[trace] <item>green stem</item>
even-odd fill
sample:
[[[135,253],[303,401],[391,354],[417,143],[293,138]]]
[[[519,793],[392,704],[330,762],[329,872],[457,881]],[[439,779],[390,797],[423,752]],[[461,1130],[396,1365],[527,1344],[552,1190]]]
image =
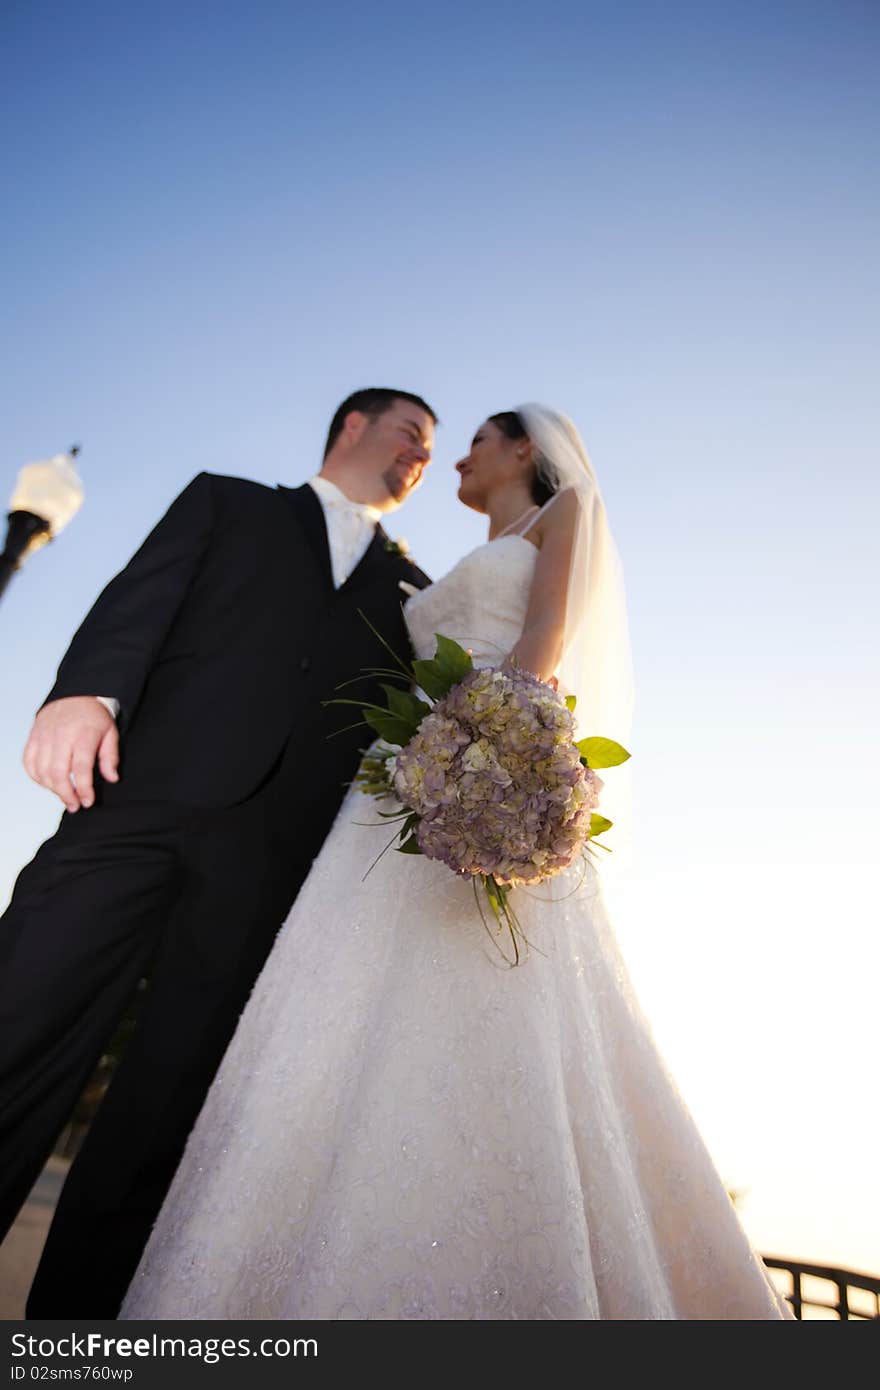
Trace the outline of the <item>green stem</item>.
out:
[[[325,700],[320,703],[324,706],[348,704],[364,710],[371,709],[379,711],[383,714],[388,715],[394,713],[385,705],[380,705],[376,703],[344,698]]]
[[[385,638],[381,635],[362,610],[358,609],[357,611],[359,615],[365,622],[373,634],[389,654],[408,680],[415,682],[415,672],[407,668]]]
[[[363,876],[362,883],[371,871],[378,863],[385,854],[395,843],[398,838],[398,832],[397,831],[389,842],[383,849],[370,866]]]
[[[361,720],[337,730],[333,731],[326,736],[328,739],[350,731],[360,727],[370,727],[366,720]]]
[[[352,684],[368,679],[374,679],[381,676],[397,679],[401,679],[401,672],[392,669],[380,668],[376,668],[363,671],[362,674],[340,683],[334,688],[338,690],[346,687]],[[408,682],[411,678],[407,676]]]

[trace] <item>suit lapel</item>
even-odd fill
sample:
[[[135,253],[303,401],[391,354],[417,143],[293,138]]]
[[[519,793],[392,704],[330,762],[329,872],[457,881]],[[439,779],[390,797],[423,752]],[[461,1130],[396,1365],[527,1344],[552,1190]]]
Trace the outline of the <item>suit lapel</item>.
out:
[[[323,507],[314,491],[307,483],[294,490],[278,483],[277,491],[294,512],[314,554],[327,585],[332,591],[334,587],[328,537]]]
[[[377,524],[372,538],[363,556],[338,591],[341,594],[359,586],[382,559],[384,552],[384,545],[387,540],[387,536],[380,524]]]

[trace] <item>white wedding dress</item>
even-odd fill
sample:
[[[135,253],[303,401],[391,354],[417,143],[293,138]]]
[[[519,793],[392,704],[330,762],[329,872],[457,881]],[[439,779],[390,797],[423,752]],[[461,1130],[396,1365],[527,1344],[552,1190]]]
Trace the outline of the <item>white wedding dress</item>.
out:
[[[580,868],[536,890],[516,890],[516,909],[534,949],[523,966],[506,967],[482,924],[472,885],[435,861],[389,852],[367,873],[391,833],[369,798],[352,790],[282,929],[216,1077],[120,1314],[124,1319],[769,1319],[791,1316],[752,1251],[717,1172],[651,1038],[610,931],[595,871]],[[518,534],[482,545],[405,607],[416,654],[432,657],[436,631],[458,639],[486,664],[511,649],[521,632],[537,551]]]

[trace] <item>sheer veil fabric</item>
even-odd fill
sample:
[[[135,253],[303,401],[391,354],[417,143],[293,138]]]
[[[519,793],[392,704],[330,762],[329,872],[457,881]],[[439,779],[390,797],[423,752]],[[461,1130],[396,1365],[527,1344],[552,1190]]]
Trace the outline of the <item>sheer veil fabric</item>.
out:
[[[598,733],[625,743],[630,733],[633,704],[633,670],[622,566],[594,470],[576,427],[568,417],[534,402],[516,408],[536,451],[537,472],[553,481],[554,473],[560,491],[570,487],[576,494],[579,502],[578,522],[570,566],[565,621],[564,653],[558,673],[561,689],[578,697],[578,723],[584,732]]]
[[[541,404],[531,403],[515,407],[534,447],[538,474],[559,490],[573,489],[579,504],[567,589],[563,656],[557,672],[561,692],[576,695],[577,737],[601,735],[629,747],[634,703],[634,677],[623,569],[593,465],[577,429],[569,417]],[[615,768],[606,778],[600,810],[616,822],[610,836],[619,858],[630,836],[631,779],[629,766]]]

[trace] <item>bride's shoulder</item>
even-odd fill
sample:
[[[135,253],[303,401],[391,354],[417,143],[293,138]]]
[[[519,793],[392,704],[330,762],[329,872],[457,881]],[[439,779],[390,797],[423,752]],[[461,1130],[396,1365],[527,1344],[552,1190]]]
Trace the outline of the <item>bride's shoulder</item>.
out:
[[[532,526],[526,534],[529,539],[534,541],[542,550],[546,543],[566,543],[573,536],[580,512],[580,504],[577,492],[574,488],[568,487],[554,494],[535,518]]]
[[[567,487],[554,494],[545,507],[540,520],[551,526],[562,528],[572,525],[578,515],[580,508],[580,502],[577,490],[573,487]]]

